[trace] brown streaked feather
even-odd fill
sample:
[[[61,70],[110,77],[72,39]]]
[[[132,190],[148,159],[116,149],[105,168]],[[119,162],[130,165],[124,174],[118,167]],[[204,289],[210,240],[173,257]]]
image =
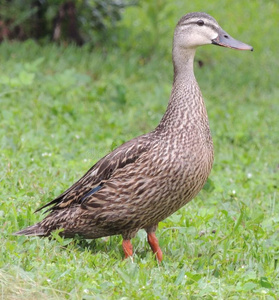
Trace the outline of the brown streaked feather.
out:
[[[110,178],[117,169],[120,169],[131,163],[135,162],[143,153],[149,149],[151,140],[145,135],[142,135],[127,142],[122,145],[104,157],[89,169],[87,173],[68,189],[63,193],[59,196],[50,202],[36,210],[35,213],[49,206],[55,205],[44,212],[52,211],[52,210],[65,208],[70,206],[76,203],[80,203],[83,197],[89,192],[96,187],[102,183],[103,184]]]

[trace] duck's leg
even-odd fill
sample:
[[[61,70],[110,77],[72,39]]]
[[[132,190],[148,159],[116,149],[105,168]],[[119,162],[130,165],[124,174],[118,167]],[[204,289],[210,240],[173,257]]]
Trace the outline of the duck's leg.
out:
[[[133,247],[130,240],[135,237],[136,234],[138,230],[138,228],[134,229],[132,229],[125,231],[122,232],[122,239],[123,237],[122,247],[125,255],[125,259],[131,257],[132,261],[133,259]]]
[[[159,245],[158,240],[154,232],[147,234],[148,240],[149,245],[150,245],[152,250],[156,257],[159,263],[160,262],[161,262],[163,258],[163,255]]]
[[[155,232],[158,226],[158,224],[156,224],[156,225],[145,228],[146,232],[147,232],[147,236],[148,242],[159,263],[162,261],[163,257],[162,251],[161,251],[158,240],[155,234]]]
[[[133,247],[130,240],[126,239],[128,240],[123,240],[122,245],[125,256],[125,259],[129,257],[132,257],[133,253]]]

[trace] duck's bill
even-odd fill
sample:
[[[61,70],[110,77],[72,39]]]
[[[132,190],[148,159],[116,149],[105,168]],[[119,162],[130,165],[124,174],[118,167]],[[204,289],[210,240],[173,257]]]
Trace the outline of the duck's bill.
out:
[[[223,31],[219,33],[219,34],[216,38],[212,40],[212,44],[224,47],[240,50],[248,50],[253,51],[253,47],[249,45],[237,40],[233,38],[224,31]]]

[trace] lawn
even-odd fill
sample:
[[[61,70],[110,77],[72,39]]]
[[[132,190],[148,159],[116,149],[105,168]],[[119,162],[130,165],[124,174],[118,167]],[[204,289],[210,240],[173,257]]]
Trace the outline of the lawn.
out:
[[[0,222],[1,226],[0,267],[0,292],[5,299],[279,299],[279,206],[278,202],[279,146],[278,119],[279,114],[278,61],[279,34],[277,30],[279,11],[277,1],[206,1],[152,1],[144,0],[139,7],[127,8],[114,34],[114,40],[101,47],[83,47],[48,45],[41,46],[32,41],[0,44],[0,93],[1,185]],[[164,256],[164,262],[158,266],[146,241],[146,234],[142,230],[132,241],[135,251],[134,261],[124,260],[119,236],[95,240],[62,239],[56,232],[51,239],[16,237],[11,234],[42,219],[43,213],[33,214],[34,210],[57,196],[83,175],[96,161],[120,144],[134,137],[152,130],[159,122],[166,108],[172,82],[171,43],[175,24],[182,15],[191,11],[205,11],[214,16],[222,27],[234,37],[254,46],[254,52],[244,52],[212,46],[199,48],[196,58],[195,73],[206,102],[215,149],[215,162],[209,181],[199,195],[186,206],[159,224],[157,233]]]

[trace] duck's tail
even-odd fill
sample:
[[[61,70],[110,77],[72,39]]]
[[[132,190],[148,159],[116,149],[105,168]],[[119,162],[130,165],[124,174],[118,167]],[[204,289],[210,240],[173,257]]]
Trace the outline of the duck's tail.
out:
[[[37,223],[37,224],[30,226],[17,232],[13,233],[13,235],[18,235],[35,236],[47,236],[48,234],[45,229],[40,226],[40,223]]]

